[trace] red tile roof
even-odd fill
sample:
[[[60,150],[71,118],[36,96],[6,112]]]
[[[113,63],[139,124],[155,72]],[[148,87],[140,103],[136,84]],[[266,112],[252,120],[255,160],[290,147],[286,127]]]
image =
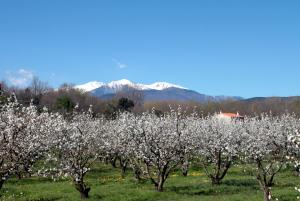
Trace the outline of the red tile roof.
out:
[[[238,113],[222,113],[222,112],[219,114],[225,117],[233,118],[237,118],[244,117],[242,116]]]

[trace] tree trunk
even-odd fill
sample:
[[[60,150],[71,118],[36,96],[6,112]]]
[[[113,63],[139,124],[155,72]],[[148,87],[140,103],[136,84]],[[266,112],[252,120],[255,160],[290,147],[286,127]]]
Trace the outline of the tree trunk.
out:
[[[135,174],[135,178],[139,183],[142,179],[141,178],[140,172],[135,171],[134,174]]]
[[[221,183],[221,179],[218,177],[213,177],[212,175],[211,179],[212,185],[220,185]]]
[[[126,165],[123,166],[122,164],[121,169],[121,177],[124,178],[125,177],[126,169]]]
[[[300,174],[300,166],[298,166],[296,167],[294,172],[295,176],[298,176],[299,178]]]
[[[27,168],[27,165],[24,169],[25,175],[24,173],[23,178],[25,176],[26,178],[26,176],[30,178],[32,176],[31,173],[29,166],[30,167],[29,165]]]
[[[19,170],[16,174],[18,178],[18,180],[21,180],[22,178],[22,174]]]
[[[88,199],[89,197],[89,195],[90,187],[87,187],[83,181],[75,181],[75,186],[76,190],[78,190],[80,194],[82,200],[83,199]]]
[[[182,175],[186,177],[188,175],[188,171],[189,165],[188,161],[185,161],[182,165],[181,169],[182,171]]]
[[[271,201],[271,192],[269,187],[262,187],[264,195],[264,201]]]
[[[116,168],[116,165],[117,157],[114,157],[110,159],[110,164],[111,162],[112,167]]]
[[[182,174],[185,178],[188,174],[188,170],[182,170]]]
[[[141,176],[142,172],[141,172],[140,168],[139,168],[135,166],[134,165],[133,170],[135,177],[135,178],[139,183],[142,179]]]
[[[160,192],[164,191],[163,190],[163,187],[165,180],[163,175],[162,175],[158,177],[160,178],[159,179],[158,182],[156,186],[156,190]]]
[[[225,165],[223,166],[221,166],[221,161],[217,162],[219,163],[217,168],[218,168],[216,173],[215,174],[211,174],[210,177],[213,185],[220,185],[223,179],[227,173],[229,168],[230,168],[231,164],[231,161],[227,161]]]
[[[121,177],[124,178],[125,176],[127,165],[127,160],[122,160],[121,156],[119,159],[119,161],[121,169]]]
[[[6,180],[0,179],[0,190],[1,190],[3,185],[5,181]]]
[[[262,164],[261,160],[257,159],[256,161],[258,170],[257,175],[258,176],[256,176],[262,191],[263,191],[263,193],[264,201],[270,201],[272,200],[271,191],[271,186],[273,185],[273,181],[275,174],[279,172],[282,167],[282,164],[277,170],[273,170],[271,167],[270,170],[269,170],[266,171]],[[273,165],[272,163],[271,165]]]

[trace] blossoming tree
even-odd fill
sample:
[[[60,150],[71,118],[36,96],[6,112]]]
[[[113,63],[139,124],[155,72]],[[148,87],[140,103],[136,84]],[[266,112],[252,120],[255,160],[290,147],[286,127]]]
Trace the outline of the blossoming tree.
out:
[[[245,123],[245,130],[246,138],[241,146],[244,151],[244,156],[246,160],[255,164],[256,168],[253,170],[256,174],[256,178],[264,194],[264,201],[268,201],[272,200],[271,188],[273,185],[275,176],[285,165],[287,161],[288,157],[293,149],[293,147],[289,140],[289,136],[293,135],[300,123],[297,123],[297,119],[290,115],[285,115],[278,117],[273,117],[269,115],[263,115],[258,118],[247,119]]]
[[[48,171],[57,176],[70,176],[72,179],[76,189],[80,192],[81,198],[86,200],[89,196],[90,187],[86,183],[84,179],[86,174],[90,171],[90,167],[98,157],[101,149],[104,149],[104,145],[101,136],[102,136],[105,123],[103,118],[93,118],[91,112],[86,112],[80,113],[74,112],[71,118],[66,120],[61,120],[60,124],[55,125],[60,129],[52,138],[50,143],[52,143],[52,149],[48,156],[48,160],[53,167]]]
[[[185,134],[184,130],[186,126],[185,122],[180,118],[182,114],[180,110],[176,111],[172,110],[169,113],[162,116],[157,116],[153,113],[145,114],[139,117],[141,122],[137,125],[141,126],[140,130],[142,131],[136,137],[140,139],[136,145],[136,156],[144,163],[143,170],[147,175],[155,186],[157,191],[163,191],[163,186],[171,171],[173,171],[178,165],[182,160],[183,157],[182,144],[185,140]]]
[[[7,104],[1,106],[0,111],[0,156],[1,154],[0,163],[0,189],[5,181],[13,174],[24,172],[32,172],[33,165],[42,157],[49,148],[47,141],[48,135],[47,125],[52,121],[51,116],[46,112],[39,114],[35,106],[31,105],[28,107],[24,107],[17,102],[16,98],[9,100]]]
[[[193,145],[195,152],[194,151],[195,158],[199,160],[205,171],[205,172],[212,182],[212,184],[220,184],[223,178],[224,178],[232,164],[234,159],[238,156],[240,144],[241,144],[241,135],[242,121],[229,121],[218,118],[215,116],[209,116],[204,118],[198,118],[193,121],[190,121],[191,132],[190,132],[193,136]]]

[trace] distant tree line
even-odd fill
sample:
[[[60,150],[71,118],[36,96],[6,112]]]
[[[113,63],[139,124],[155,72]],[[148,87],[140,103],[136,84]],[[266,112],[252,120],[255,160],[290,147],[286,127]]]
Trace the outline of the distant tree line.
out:
[[[216,113],[221,112],[231,112],[235,113],[238,112],[243,115],[250,116],[254,116],[263,113],[267,113],[276,116],[287,113],[292,113],[300,117],[300,97],[295,97],[285,98],[275,97],[273,98],[257,99],[245,100],[235,100],[213,101],[204,103],[192,102],[165,101],[155,102],[148,102],[144,103],[144,110],[148,110],[154,108],[159,111],[166,112],[170,107],[175,107],[179,105],[183,108],[185,108],[188,113],[195,111],[204,115],[205,116]]]
[[[147,111],[151,111],[154,107],[157,114],[162,114],[168,112],[171,107],[175,108],[180,105],[188,113],[197,112],[205,116],[220,112],[238,112],[243,115],[252,116],[264,113],[268,113],[275,116],[287,113],[293,113],[298,116],[300,116],[300,97],[280,98],[281,97],[265,98],[256,98],[244,100],[235,100],[213,101],[203,103],[188,101],[145,101],[142,92],[133,90],[118,93],[112,98],[108,100],[104,100],[93,96],[83,91],[74,88],[74,85],[70,84],[62,84],[58,89],[54,89],[45,82],[36,77],[35,76],[29,86],[24,88],[9,87],[4,81],[0,82],[0,104],[6,101],[7,97],[12,93],[15,93],[19,103],[27,107],[32,102],[40,111],[45,106],[52,112],[58,112],[66,115],[72,111],[77,104],[79,111],[86,111],[93,104],[93,111],[95,115],[100,115],[104,114],[107,118],[113,119],[118,111],[124,111],[136,113],[141,113]]]

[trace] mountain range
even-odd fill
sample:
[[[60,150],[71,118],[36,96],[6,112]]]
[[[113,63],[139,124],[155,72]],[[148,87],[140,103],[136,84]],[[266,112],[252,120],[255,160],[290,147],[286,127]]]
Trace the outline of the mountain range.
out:
[[[240,100],[244,98],[237,96],[214,96],[203,94],[193,90],[175,84],[164,82],[156,82],[152,84],[147,84],[135,83],[125,79],[122,79],[117,81],[113,81],[109,83],[94,81],[79,85],[76,85],[75,88],[89,93],[94,96],[104,99],[109,99],[113,98],[116,94],[121,93],[128,93],[133,91],[137,91],[143,94],[144,101],[168,101],[172,100],[179,101],[192,101],[199,102],[216,101],[220,101],[229,99],[234,100]]]

